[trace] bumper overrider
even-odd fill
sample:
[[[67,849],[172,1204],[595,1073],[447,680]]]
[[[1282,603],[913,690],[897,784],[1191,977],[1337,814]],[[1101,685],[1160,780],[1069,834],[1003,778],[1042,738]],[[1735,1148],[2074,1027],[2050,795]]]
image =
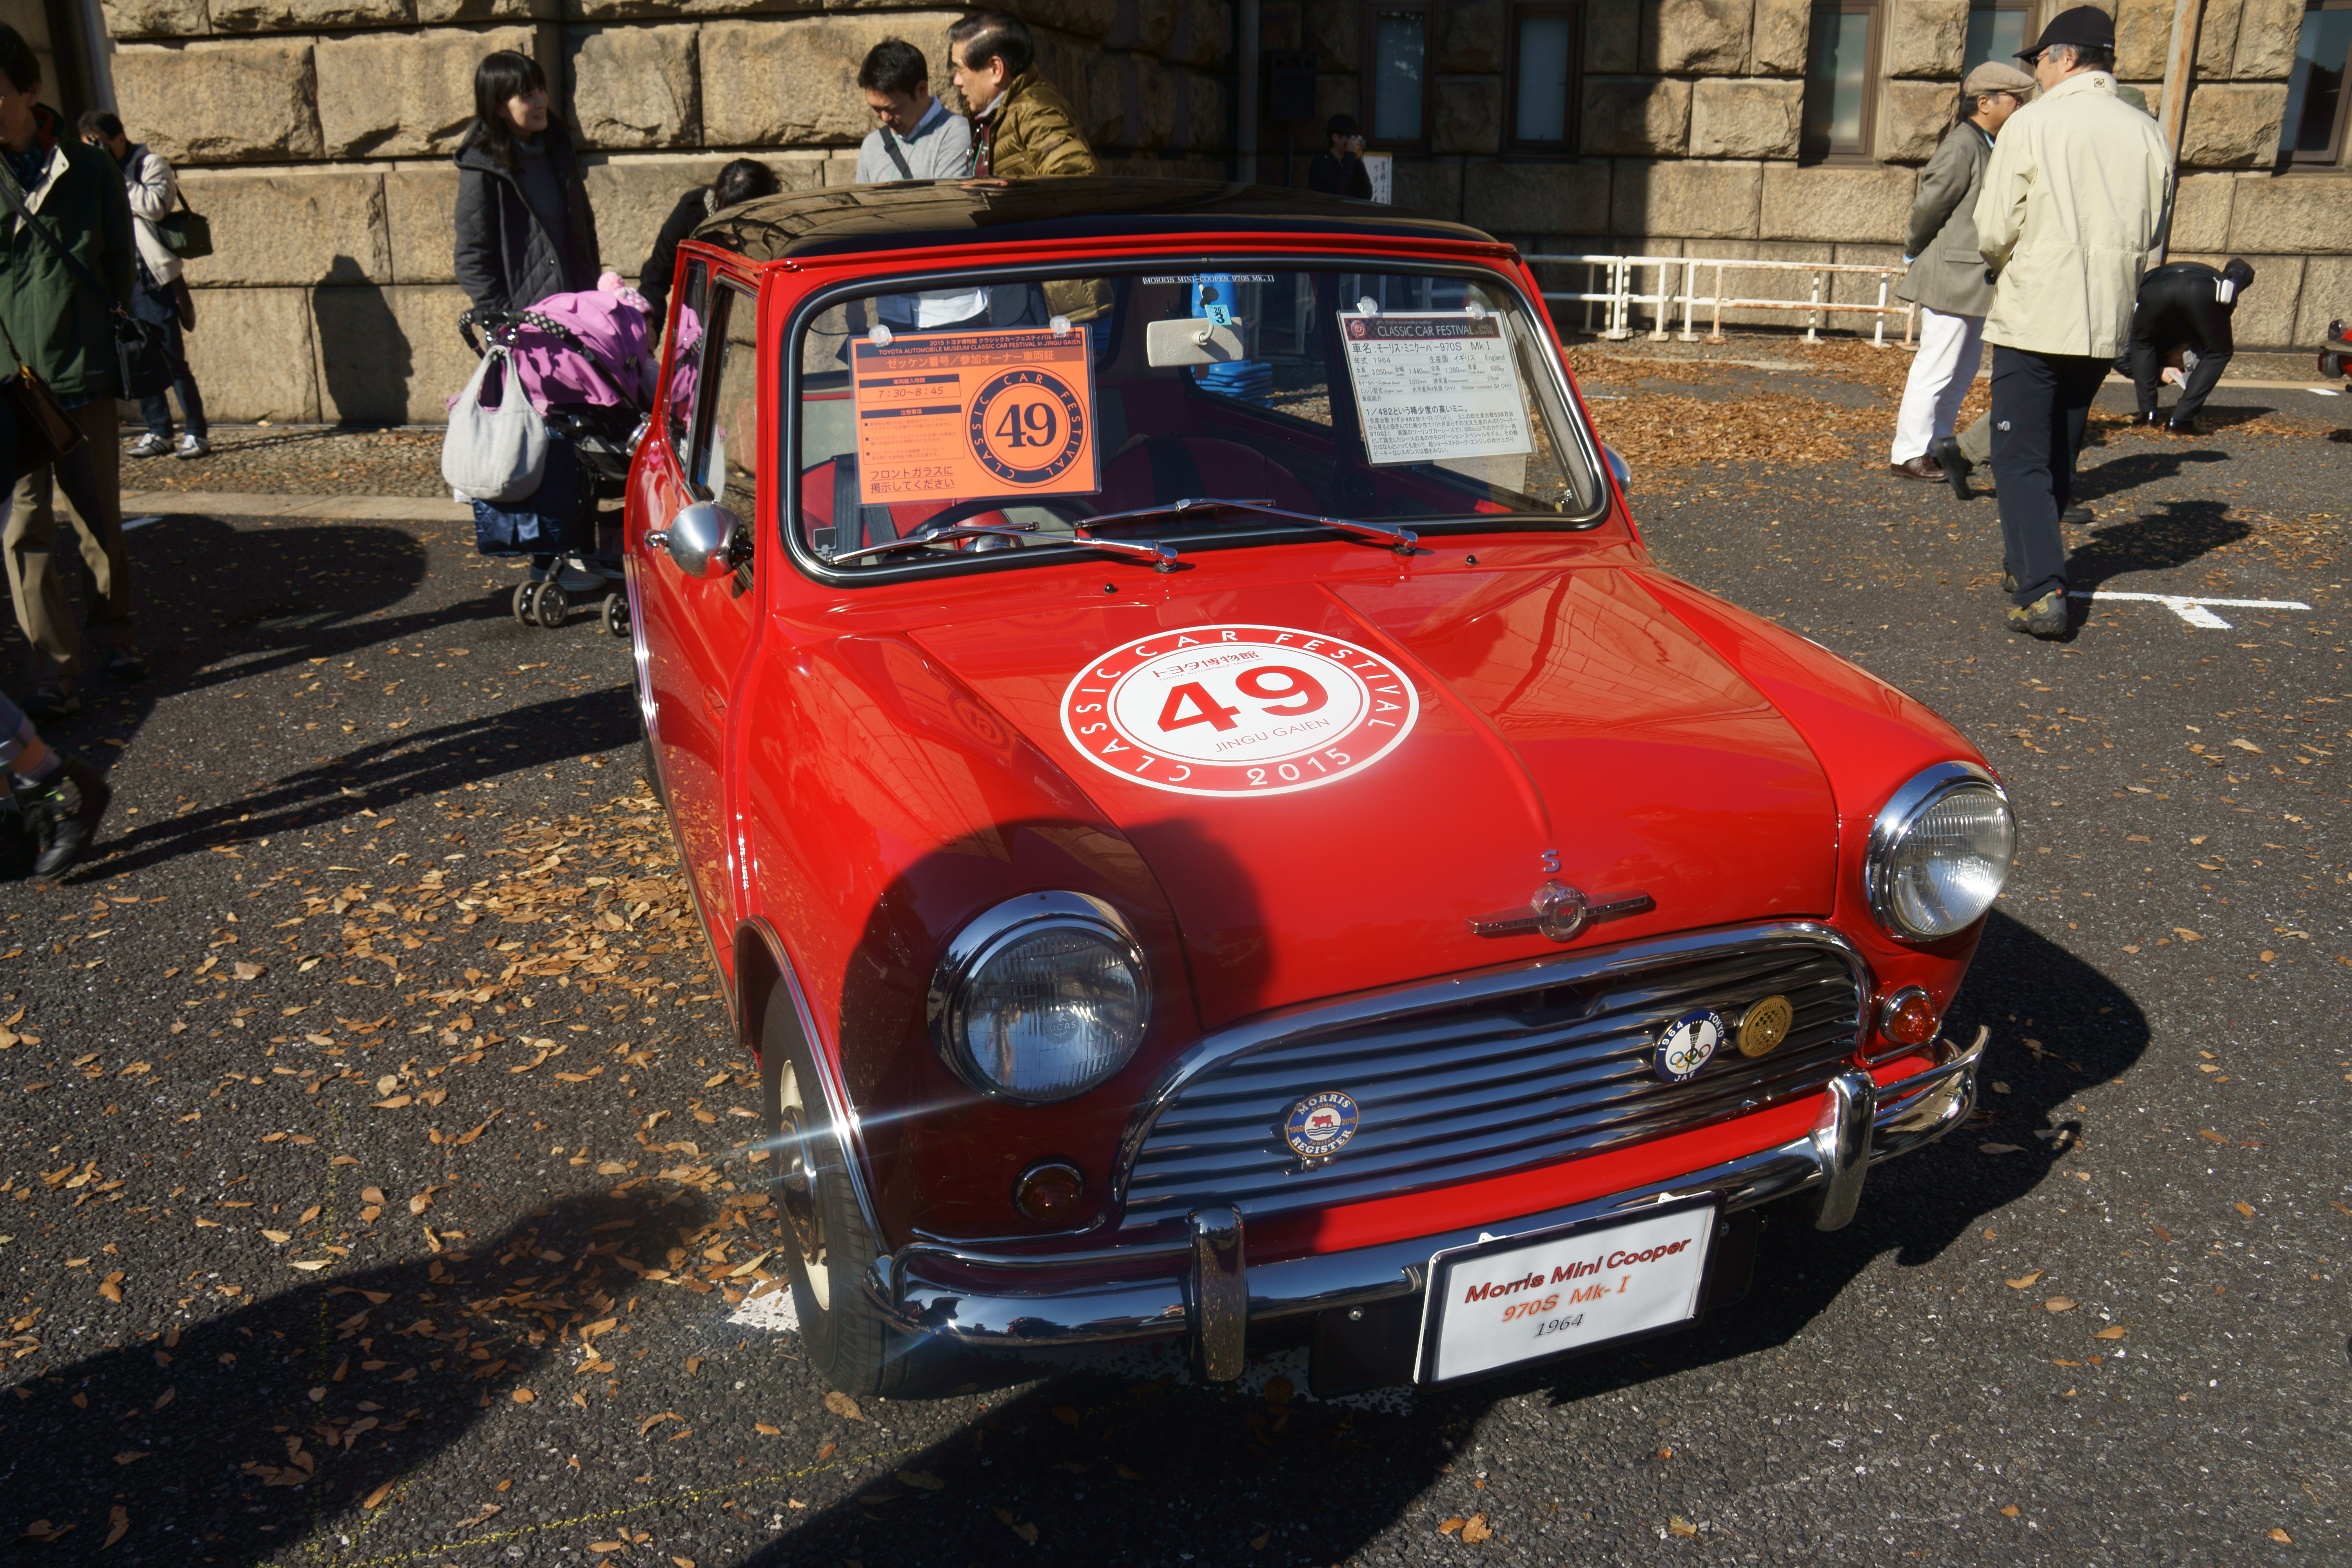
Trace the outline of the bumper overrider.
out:
[[[1940,1137],[1971,1111],[1987,1031],[1964,1049],[1940,1038],[1923,1050],[1937,1065],[1885,1085],[1861,1069],[1841,1072],[1823,1088],[1811,1133],[1686,1174],[1542,1212],[1358,1248],[1247,1264],[1242,1215],[1233,1207],[1194,1208],[1181,1238],[1044,1257],[983,1252],[920,1241],[877,1258],[863,1286],[909,1342],[908,1352],[1023,1352],[1050,1347],[1101,1346],[1183,1339],[1197,1373],[1213,1382],[1239,1377],[1251,1330],[1314,1316],[1318,1363],[1325,1360],[1325,1326],[1343,1321],[1363,1337],[1386,1321],[1392,1338],[1407,1317],[1417,1320],[1431,1258],[1451,1248],[1636,1212],[1646,1205],[1713,1198],[1726,1216],[1797,1194],[1811,1194],[1808,1212],[1817,1228],[1838,1229],[1854,1215],[1870,1164],[1916,1150]],[[1375,1345],[1367,1355],[1336,1354],[1374,1375],[1317,1373],[1318,1385],[1404,1380],[1378,1375],[1384,1360]]]

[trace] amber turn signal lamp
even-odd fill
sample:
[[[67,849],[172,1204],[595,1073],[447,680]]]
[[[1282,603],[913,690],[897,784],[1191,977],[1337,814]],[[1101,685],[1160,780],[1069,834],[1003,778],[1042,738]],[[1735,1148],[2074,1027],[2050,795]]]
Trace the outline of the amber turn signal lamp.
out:
[[[1917,986],[1905,986],[1884,998],[1880,1010],[1880,1033],[1888,1042],[1906,1047],[1922,1047],[1934,1038],[1940,1022],[1926,992]]]
[[[1042,1224],[1067,1223],[1076,1218],[1085,1197],[1085,1180],[1082,1172],[1069,1161],[1055,1159],[1034,1163],[1017,1178],[1013,1190],[1013,1201],[1024,1216]]]

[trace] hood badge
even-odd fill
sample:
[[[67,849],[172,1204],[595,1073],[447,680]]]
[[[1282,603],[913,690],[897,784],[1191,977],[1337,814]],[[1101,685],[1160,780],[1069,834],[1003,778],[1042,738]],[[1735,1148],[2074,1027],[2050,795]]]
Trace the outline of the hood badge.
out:
[[[1723,1018],[1713,1011],[1698,1010],[1685,1014],[1661,1032],[1655,1042],[1653,1066],[1656,1077],[1666,1083],[1678,1084],[1689,1081],[1712,1059],[1725,1041],[1727,1033]]]
[[[1597,900],[1590,899],[1580,889],[1556,880],[1547,880],[1526,906],[1525,911],[1509,910],[1469,920],[1472,931],[1480,937],[1500,937],[1538,932],[1557,942],[1569,942],[1591,924],[1647,912],[1655,908],[1654,900],[1645,892],[1634,892]]]
[[[1344,1092],[1328,1091],[1307,1096],[1291,1105],[1282,1129],[1285,1141],[1308,1169],[1327,1163],[1352,1140],[1359,1129],[1360,1118],[1358,1104]]]

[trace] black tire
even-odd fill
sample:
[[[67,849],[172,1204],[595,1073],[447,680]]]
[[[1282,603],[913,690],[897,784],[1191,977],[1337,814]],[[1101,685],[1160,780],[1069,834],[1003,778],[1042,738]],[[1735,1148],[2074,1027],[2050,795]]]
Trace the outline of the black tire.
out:
[[[540,584],[533,602],[533,615],[536,624],[546,629],[556,629],[563,626],[571,616],[571,603],[568,595],[556,579],[551,576]]]
[[[534,609],[538,584],[527,581],[515,588],[511,602],[511,613],[520,624],[528,626],[535,625]]]
[[[784,1232],[786,1266],[808,1362],[825,1385],[856,1396],[900,1393],[897,1334],[868,1297],[863,1283],[879,1250],[851,1189],[846,1151],[814,1070],[813,1058],[788,988],[779,981],[771,990],[761,1025],[762,1097],[772,1162],[777,1168],[774,1194]]]
[[[604,630],[614,638],[627,638],[632,629],[627,601],[625,594],[616,592],[607,595],[604,603],[602,613],[602,623]]]

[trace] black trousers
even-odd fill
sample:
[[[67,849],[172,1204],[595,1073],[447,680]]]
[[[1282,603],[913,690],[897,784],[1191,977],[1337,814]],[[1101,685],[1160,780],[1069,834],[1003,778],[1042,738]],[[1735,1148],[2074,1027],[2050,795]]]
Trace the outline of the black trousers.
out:
[[[2217,384],[2233,356],[2232,303],[2223,304],[2216,294],[2217,275],[2203,268],[2191,271],[2167,268],[2150,273],[2140,288],[2132,323],[2127,355],[2140,413],[2153,413],[2158,409],[2164,359],[2176,348],[2189,347],[2200,356],[2197,366],[2185,376],[2182,397],[2169,416],[2174,424],[2189,420]]]
[[[2066,586],[2065,556],[2059,519],[2071,499],[2072,481],[2090,405],[2113,361],[2105,358],[2041,353],[1995,343],[1990,381],[1991,459],[2004,543],[2004,569],[2018,583],[2012,602],[2023,606]]]

